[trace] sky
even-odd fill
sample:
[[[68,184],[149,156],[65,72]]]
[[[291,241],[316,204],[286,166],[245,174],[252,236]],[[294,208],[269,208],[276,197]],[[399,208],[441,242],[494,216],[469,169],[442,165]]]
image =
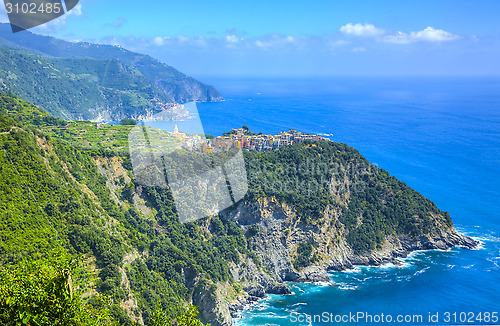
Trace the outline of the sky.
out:
[[[467,1],[459,0],[378,1],[334,0],[287,1],[257,0],[248,1],[192,0],[185,1],[153,0],[143,2],[110,0],[80,0],[79,5],[68,14],[40,27],[34,28],[33,32],[73,41],[86,41],[118,45],[133,51],[148,54],[192,76],[257,76],[343,76],[347,75],[390,76],[436,75],[449,76],[500,76],[500,18],[500,0]],[[0,20],[6,21],[5,9],[1,5]]]

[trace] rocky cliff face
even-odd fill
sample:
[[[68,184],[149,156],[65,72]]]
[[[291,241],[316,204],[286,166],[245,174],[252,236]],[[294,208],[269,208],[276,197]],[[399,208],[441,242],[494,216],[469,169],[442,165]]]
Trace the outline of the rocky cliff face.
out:
[[[477,244],[474,240],[459,233],[452,227],[445,226],[440,220],[442,216],[433,216],[435,226],[430,234],[424,234],[417,237],[401,234],[386,237],[385,241],[381,249],[371,251],[356,255],[346,240],[347,230],[338,220],[340,212],[332,207],[328,207],[321,222],[313,225],[304,223],[301,218],[286,204],[278,202],[275,198],[264,198],[256,202],[240,203],[234,210],[227,214],[227,218],[234,218],[244,230],[254,224],[258,226],[258,233],[250,239],[251,246],[258,256],[264,267],[274,279],[280,282],[287,281],[305,282],[328,281],[327,270],[344,270],[356,265],[380,265],[386,263],[399,263],[397,258],[406,257],[410,252],[418,250],[441,249],[446,249],[456,246],[472,248]],[[298,244],[308,242],[312,244],[314,254],[319,258],[317,262],[298,271],[294,267],[292,262],[296,258]]]

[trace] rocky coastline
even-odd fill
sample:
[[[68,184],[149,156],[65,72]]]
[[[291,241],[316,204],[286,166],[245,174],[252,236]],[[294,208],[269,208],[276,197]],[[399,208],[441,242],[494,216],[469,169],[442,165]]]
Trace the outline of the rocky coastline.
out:
[[[232,300],[219,300],[210,310],[226,311],[222,314],[206,314],[207,308],[200,302],[193,302],[200,305],[200,311],[212,325],[232,325],[232,319],[239,317],[242,310],[264,298],[268,294],[292,294],[284,282],[311,283],[330,283],[334,286],[328,275],[328,271],[342,271],[358,266],[379,266],[390,263],[397,265],[412,252],[427,250],[445,250],[455,247],[474,249],[479,243],[469,237],[462,235],[453,227],[435,227],[430,234],[421,235],[415,238],[405,235],[387,237],[383,247],[360,255],[354,253],[345,240],[345,230],[331,227],[337,216],[334,209],[327,210],[323,223],[312,226],[301,222],[299,218],[289,206],[272,198],[265,198],[255,202],[239,203],[235,209],[225,213],[224,218],[233,218],[244,231],[252,225],[258,225],[259,232],[249,240],[261,264],[260,269],[249,256],[239,264],[233,264],[230,269],[234,281],[242,285],[243,292]],[[294,269],[293,261],[297,244],[304,241],[310,241],[315,244],[315,250],[322,259],[318,262],[299,270]]]

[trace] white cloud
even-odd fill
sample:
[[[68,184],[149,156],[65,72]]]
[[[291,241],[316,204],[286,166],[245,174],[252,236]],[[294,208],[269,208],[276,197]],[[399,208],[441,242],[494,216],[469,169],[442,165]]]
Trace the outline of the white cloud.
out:
[[[234,35],[227,35],[225,38],[226,42],[228,43],[232,43],[234,44],[239,42],[240,40],[240,38]]]
[[[340,40],[329,38],[325,39],[320,39],[319,45],[320,43],[320,45],[324,44],[324,48],[329,50],[332,51],[336,51],[350,44],[351,44],[351,42],[344,40],[340,39]]]
[[[201,36],[193,38],[191,38],[191,42],[195,45],[200,47],[204,47],[207,46],[207,42],[205,38]]]
[[[307,39],[302,37],[296,37],[288,35],[276,34],[270,34],[272,35],[267,35],[259,38],[254,41],[255,46],[259,48],[285,48],[295,47],[300,48]]]
[[[230,49],[248,49],[252,48],[257,49],[278,49],[282,48],[293,49],[297,49],[309,41],[308,38],[302,37],[296,37],[287,35],[275,34],[265,35],[257,38],[247,39],[236,34],[229,34],[219,38],[214,37],[192,36],[183,36],[181,35],[173,37],[165,36],[157,36],[148,40],[149,44],[158,47],[166,46],[167,45],[175,47],[186,47],[193,46],[211,48],[217,48],[224,47]]]
[[[157,36],[157,38],[156,36],[153,40],[154,44],[159,45],[157,46],[161,46],[164,45],[165,41],[164,43],[165,39],[162,37]]]
[[[263,48],[268,47],[270,44],[267,42],[265,42],[259,40],[255,41],[255,45],[258,47]]]
[[[177,39],[179,43],[185,43],[189,41],[189,37],[186,37],[182,35],[178,35],[180,36],[177,36]]]
[[[383,42],[397,44],[407,44],[419,42],[439,43],[456,40],[460,38],[460,36],[440,29],[436,29],[430,26],[425,29],[420,31],[407,33],[399,32],[394,35],[386,35],[382,40]]]
[[[442,42],[455,40],[459,38],[459,36],[443,30],[438,29],[434,29],[434,28],[429,26],[425,30],[416,32],[412,32],[411,35],[414,39],[422,41],[433,42]]]
[[[362,38],[348,37],[344,34],[296,36],[281,34],[270,34],[257,37],[244,37],[239,33],[228,32],[223,35],[206,37],[202,36],[160,36],[145,38],[120,39],[123,46],[142,53],[148,49],[153,53],[161,53],[161,57],[167,52],[177,56],[187,51],[196,51],[205,53],[225,51],[224,54],[238,54],[238,56],[251,53],[260,55],[265,53],[306,55],[311,52],[320,55],[340,54],[351,55],[355,53],[372,52],[373,46],[380,47],[380,42],[387,47],[389,43],[397,44],[424,43],[437,43],[449,41],[459,38],[459,36],[442,30],[429,27],[420,31],[408,32],[394,32],[388,29],[379,28],[373,25],[350,24],[343,26],[346,33],[362,35],[371,36]],[[114,40],[106,39],[106,43],[115,44]],[[394,46],[389,46],[391,51]]]
[[[340,27],[340,32],[341,32],[348,35],[359,36],[377,36],[381,35],[385,33],[385,30],[380,28],[375,27],[373,24],[354,24],[350,23],[348,24]]]
[[[194,46],[202,48],[209,46],[208,39],[202,36],[195,37],[179,35],[174,37],[168,36],[158,36],[151,38],[132,38],[136,43],[141,45],[137,47],[136,51],[140,51],[141,46],[152,46],[156,47],[171,46],[183,48]]]
[[[169,40],[170,41],[175,44],[176,43],[179,45],[188,46],[192,46],[205,47],[207,44],[207,39],[202,36],[194,37],[180,35],[174,38],[167,37],[163,37],[161,41],[160,40],[155,38],[154,41],[156,45],[163,45],[165,41]],[[157,44],[160,43],[162,44]]]
[[[353,36],[370,37],[375,38],[376,41],[397,44],[408,44],[420,42],[435,43],[439,43],[456,40],[460,38],[460,36],[441,29],[437,29],[430,26],[423,30],[417,31],[413,31],[408,33],[402,32],[393,33],[386,29],[379,28],[372,24],[356,24],[350,23],[340,27],[340,32],[347,35]]]
[[[410,36],[406,33],[401,32],[397,32],[397,34],[393,35],[388,35],[383,38],[382,41],[387,43],[400,44],[407,44],[411,43],[411,41]]]

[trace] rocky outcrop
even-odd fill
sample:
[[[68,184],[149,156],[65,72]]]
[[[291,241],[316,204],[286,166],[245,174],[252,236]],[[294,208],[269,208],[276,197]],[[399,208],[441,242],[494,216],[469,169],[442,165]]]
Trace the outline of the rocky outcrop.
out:
[[[230,288],[230,286],[219,284],[210,283],[203,281],[198,281],[195,287],[192,299],[194,304],[199,307],[199,317],[204,323],[209,323],[213,326],[227,326],[232,325],[232,320],[227,298],[222,294]]]
[[[344,226],[338,222],[339,212],[331,207],[327,209],[321,222],[311,225],[302,222],[300,217],[286,204],[280,202],[273,198],[263,198],[256,202],[241,202],[233,211],[226,213],[226,218],[232,218],[245,230],[254,224],[258,226],[258,232],[249,241],[264,267],[274,279],[278,281],[312,282],[329,281],[327,270],[343,270],[356,265],[369,265],[374,266],[384,264],[389,262],[398,263],[397,258],[405,257],[410,253],[417,250],[446,249],[457,246],[472,248],[476,246],[477,242],[459,233],[452,227],[445,226],[439,223],[439,216],[433,216],[435,226],[430,234],[421,235],[416,238],[407,235],[387,236],[381,249],[373,250],[363,254],[355,254],[346,241],[346,231]],[[293,260],[296,255],[297,246],[304,241],[310,242],[314,247],[314,251],[320,259],[316,263],[299,271],[294,268]]]
[[[326,273],[330,270],[344,270],[357,265],[377,266],[387,263],[401,264],[398,258],[405,257],[414,250],[447,249],[457,246],[472,248],[476,246],[477,242],[457,232],[452,226],[448,227],[441,224],[439,216],[433,216],[435,225],[431,233],[414,237],[406,235],[387,236],[381,249],[373,250],[363,254],[355,254],[346,241],[346,230],[338,220],[340,212],[332,207],[328,207],[321,222],[311,225],[302,222],[300,217],[286,204],[278,201],[274,198],[264,198],[253,202],[240,202],[235,209],[222,213],[222,218],[234,219],[237,224],[246,231],[257,226],[258,231],[248,241],[263,267],[259,269],[251,259],[231,267],[231,273],[235,281],[240,282],[244,287],[245,295],[229,305],[233,317],[247,304],[264,297],[266,293],[289,294],[290,292],[283,282],[287,281],[300,282],[332,282]],[[299,270],[295,269],[293,263],[298,245],[305,241],[310,242],[314,248],[314,253],[320,258],[316,263]]]

